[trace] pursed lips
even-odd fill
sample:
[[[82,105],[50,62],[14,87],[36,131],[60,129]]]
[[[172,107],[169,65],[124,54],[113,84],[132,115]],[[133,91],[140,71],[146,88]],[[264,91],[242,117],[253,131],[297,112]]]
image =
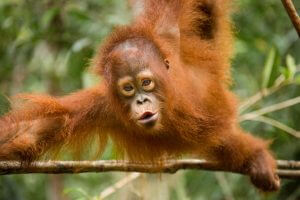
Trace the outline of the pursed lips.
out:
[[[158,118],[158,112],[155,112],[148,111],[144,112],[139,118],[138,121],[143,124],[145,124],[156,121]]]

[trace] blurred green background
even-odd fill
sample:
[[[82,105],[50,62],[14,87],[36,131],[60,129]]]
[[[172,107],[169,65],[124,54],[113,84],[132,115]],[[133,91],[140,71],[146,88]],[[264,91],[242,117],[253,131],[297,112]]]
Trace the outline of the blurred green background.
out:
[[[9,111],[9,102],[7,97],[20,92],[33,92],[50,93],[56,95],[61,95],[96,84],[99,79],[87,70],[91,58],[104,37],[109,34],[114,26],[128,23],[131,18],[129,10],[124,0],[0,0],[0,114]],[[282,5],[280,0],[267,0],[263,1],[245,0],[238,0],[236,4],[236,12],[233,17],[235,25],[236,42],[235,47],[235,57],[232,62],[233,83],[232,87],[241,100],[241,115],[273,105],[277,103],[292,99],[296,105],[274,112],[268,112],[264,116],[241,122],[242,127],[254,134],[264,138],[273,140],[271,147],[278,159],[300,160],[300,142],[293,134],[300,134],[295,130],[300,130],[300,107],[295,98],[300,95],[300,41]],[[227,173],[186,170],[172,175],[142,175],[135,179],[105,198],[110,199],[192,200],[196,199],[229,200],[247,199],[251,200],[268,199],[300,200],[300,180],[282,180],[282,189],[277,193],[266,195],[258,192],[249,182],[247,177]],[[104,173],[100,174],[91,173],[75,175],[22,175],[0,176],[0,200],[37,200],[100,199],[100,193],[129,174],[124,173]],[[251,104],[252,96],[260,91],[265,91],[266,97]],[[111,151],[107,151],[103,158],[108,159],[112,158]],[[300,12],[300,1],[294,0],[295,5]]]

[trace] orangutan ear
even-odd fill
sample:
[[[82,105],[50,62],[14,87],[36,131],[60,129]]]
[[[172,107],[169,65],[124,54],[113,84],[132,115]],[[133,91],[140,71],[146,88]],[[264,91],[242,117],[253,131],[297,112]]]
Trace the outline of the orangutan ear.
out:
[[[167,69],[169,69],[170,65],[169,61],[166,59],[164,59],[164,62]]]

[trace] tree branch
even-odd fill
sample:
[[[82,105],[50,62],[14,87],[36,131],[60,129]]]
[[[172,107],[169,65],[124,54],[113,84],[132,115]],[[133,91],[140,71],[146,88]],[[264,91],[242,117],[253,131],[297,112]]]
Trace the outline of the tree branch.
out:
[[[285,82],[285,77],[282,75],[280,75],[276,80],[274,85],[269,88],[265,88],[260,91],[254,95],[250,97],[246,98],[248,99],[240,103],[239,108],[239,112],[241,113],[246,110],[253,105],[264,98],[274,93],[279,90],[283,87],[289,84],[286,80]]]
[[[130,174],[117,182],[111,186],[107,188],[100,193],[99,198],[101,200],[105,198],[106,198],[111,195],[119,189],[123,187],[134,180],[140,177],[141,174],[139,173],[130,173]]]
[[[297,32],[299,37],[300,37],[300,17],[299,17],[294,5],[292,1],[293,0],[282,0],[282,2],[292,22]]]
[[[262,116],[259,116],[250,120],[255,121],[257,121],[265,123],[277,128],[278,128],[294,136],[295,137],[300,138],[300,131],[295,130],[288,126],[278,121],[271,118],[266,117]]]
[[[169,160],[163,163],[155,165],[151,164],[140,163],[136,163],[125,161],[110,160],[104,161],[105,160],[95,161],[58,161],[38,162],[34,162],[30,164],[23,164],[17,161],[0,161],[0,175],[17,174],[42,173],[51,174],[74,173],[97,172],[121,171],[126,172],[160,173],[174,173],[182,169],[199,169],[211,171],[226,171],[220,166],[213,162],[209,162],[204,160],[190,159],[184,159],[182,160]],[[296,179],[294,178],[300,179],[300,161],[288,161],[281,160],[277,161],[279,170],[277,172],[280,177],[283,178]],[[229,171],[235,173],[242,173],[237,171]]]
[[[293,98],[279,103],[268,106],[252,112],[244,114],[239,117],[239,122],[241,122],[247,120],[251,120],[262,115],[269,113],[286,108],[300,103],[300,96]]]

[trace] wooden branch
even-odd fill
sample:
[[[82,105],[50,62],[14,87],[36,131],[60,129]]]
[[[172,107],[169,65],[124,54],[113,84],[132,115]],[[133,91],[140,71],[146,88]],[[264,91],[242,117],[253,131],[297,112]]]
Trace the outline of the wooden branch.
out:
[[[226,171],[216,164],[212,162],[208,162],[204,160],[190,159],[185,159],[181,160],[169,160],[161,164],[155,165],[151,164],[127,162],[127,161],[108,160],[106,161],[102,160],[98,161],[58,161],[38,162],[34,162],[30,164],[23,164],[17,161],[0,161],[0,175],[17,174],[42,173],[51,174],[74,173],[97,172],[121,171],[126,172],[160,173],[174,173],[182,169],[199,169],[213,171]],[[277,172],[280,177],[283,178],[296,179],[294,178],[300,179],[300,161],[290,161],[278,160],[278,166],[279,170]],[[237,171],[230,171],[236,173],[242,173]]]
[[[277,165],[279,169],[299,169],[300,171],[300,161],[286,160],[277,160]]]
[[[299,37],[300,37],[300,18],[294,5],[292,0],[282,0],[282,2],[292,22],[297,32]]]
[[[99,196],[99,199],[102,200],[106,198],[114,193],[118,190],[134,180],[140,177],[141,173],[130,173],[129,175],[123,178],[114,184],[102,191]]]

